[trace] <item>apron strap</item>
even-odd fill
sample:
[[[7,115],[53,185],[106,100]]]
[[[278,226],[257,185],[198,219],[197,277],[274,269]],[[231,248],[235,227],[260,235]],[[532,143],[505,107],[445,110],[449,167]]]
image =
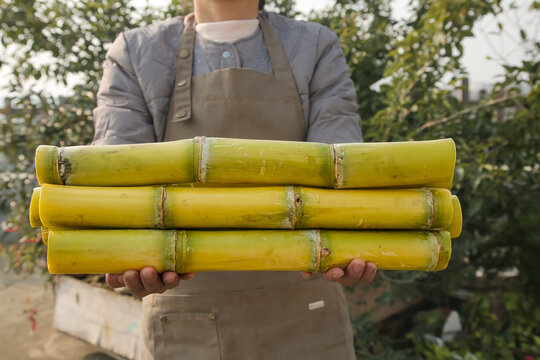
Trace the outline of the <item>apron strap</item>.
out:
[[[193,67],[193,56],[195,35],[194,20],[192,17],[186,25],[179,41],[177,57],[176,74],[176,83],[173,93],[174,109],[174,115],[171,119],[171,122],[179,122],[191,119],[192,98],[191,100],[191,83]],[[259,19],[263,37],[269,54],[276,80],[286,89],[292,93],[298,94],[295,81],[282,43],[279,37],[264,12],[260,12]]]
[[[266,12],[259,12],[259,21],[267,49],[269,54],[276,79],[292,92],[298,94],[296,83],[293,77],[289,62],[284,49],[283,44],[275,30],[268,19]]]
[[[185,121],[191,118],[191,86],[194,42],[195,38],[194,19],[192,18],[185,27],[183,33],[180,38],[178,47],[176,73],[176,82],[173,94],[174,94],[174,115],[171,119],[171,122]]]

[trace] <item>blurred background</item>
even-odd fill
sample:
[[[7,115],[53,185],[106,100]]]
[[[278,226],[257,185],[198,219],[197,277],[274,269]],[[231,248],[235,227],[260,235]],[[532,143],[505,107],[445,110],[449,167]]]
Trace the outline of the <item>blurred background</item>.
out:
[[[464,213],[463,234],[453,242],[452,259],[447,270],[439,273],[401,272],[381,272],[372,285],[348,289],[357,354],[362,359],[540,359],[540,2],[536,0],[311,0],[267,0],[266,10],[325,24],[338,34],[356,86],[365,142],[454,138],[458,152],[453,191],[460,198]],[[0,264],[5,272],[0,275],[1,310],[0,347],[13,349],[4,354],[6,359],[91,359],[101,350],[51,330],[55,278],[48,276],[45,267],[45,249],[38,230],[30,228],[26,217],[30,195],[36,183],[32,154],[39,143],[64,146],[90,143],[93,134],[92,118],[104,55],[115,37],[124,30],[192,11],[192,2],[180,0],[102,0],[0,0]],[[103,279],[96,277],[82,279],[96,287],[103,287]]]

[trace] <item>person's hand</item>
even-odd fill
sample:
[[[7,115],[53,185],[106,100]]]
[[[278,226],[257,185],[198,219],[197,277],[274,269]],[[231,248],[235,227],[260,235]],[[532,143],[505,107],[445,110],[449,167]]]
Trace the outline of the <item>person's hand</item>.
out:
[[[375,264],[371,262],[366,263],[365,261],[358,259],[354,259],[349,264],[345,270],[337,267],[329,270],[322,274],[322,277],[328,281],[337,282],[344,286],[350,286],[356,283],[368,283],[374,280],[377,270],[377,268]],[[306,279],[308,279],[312,276],[312,272],[302,272],[302,276]]]
[[[180,280],[187,280],[195,276],[195,273],[179,274],[169,271],[159,275],[153,267],[145,267],[139,271],[135,270],[129,270],[122,274],[106,274],[106,281],[109,286],[113,288],[125,287],[134,295],[141,298],[147,295],[155,293],[162,293],[167,290],[178,286]]]

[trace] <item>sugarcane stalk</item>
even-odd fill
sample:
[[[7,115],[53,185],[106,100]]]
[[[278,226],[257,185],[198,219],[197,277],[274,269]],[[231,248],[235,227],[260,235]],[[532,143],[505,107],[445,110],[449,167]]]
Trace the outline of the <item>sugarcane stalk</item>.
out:
[[[36,151],[36,170],[39,183],[100,186],[126,186],[191,183],[234,184],[297,185],[331,188],[414,187],[451,187],[455,160],[455,143],[450,139],[414,142],[330,144],[261,140],[249,140],[199,137],[192,139],[152,144],[80,146],[59,148],[52,146],[39,146]]]
[[[439,255],[443,239],[450,240],[448,232],[414,231],[330,231],[321,231],[322,242],[321,247],[328,250],[328,255],[321,258],[320,270],[325,271],[334,267],[346,267],[349,262],[357,258],[376,263],[380,270],[416,270],[431,271],[435,270],[439,261]],[[441,259],[440,271],[446,267],[443,263],[449,262],[445,259]]]
[[[282,187],[202,188],[168,187],[97,187],[67,186],[44,184],[40,191],[41,197],[32,197],[31,212],[39,206],[39,217],[43,225],[50,227],[107,228],[155,228],[162,229],[182,228],[200,229],[223,228],[264,229],[316,229],[320,228],[347,229],[441,229],[449,227],[453,217],[452,198],[449,190],[423,188],[419,189],[337,190],[290,186]]]
[[[175,269],[175,257],[176,231],[130,230],[57,230],[49,227],[47,263],[50,274],[73,273],[92,273],[123,272],[129,269],[140,269],[146,266],[153,266],[158,272]]]
[[[452,239],[457,238],[460,236],[462,229],[462,211],[459,199],[456,195],[452,195],[452,207],[453,211],[452,220],[449,226],[446,228],[444,230],[449,232]]]
[[[336,183],[338,188],[375,187],[419,187],[424,186],[438,188],[436,187],[451,189],[456,154],[454,141],[450,139],[443,140],[402,142],[348,144],[340,144],[335,147],[336,157]]]
[[[450,190],[444,189],[421,188],[417,189],[383,189],[335,190],[301,187],[295,189],[296,206],[301,209],[297,215],[299,228],[312,229],[316,228],[355,229],[441,229],[450,224],[453,214]]]
[[[128,145],[109,145],[60,147],[45,145],[38,146],[35,159],[37,179],[40,184],[93,185],[125,186],[130,185],[153,184],[167,184],[187,182],[194,182],[194,144],[192,139],[169,142]]]
[[[31,226],[34,227],[42,227],[43,225],[41,222],[40,218],[39,205],[41,193],[41,188],[39,187],[35,187],[37,188],[34,188],[32,193],[30,206],[29,209],[29,221]]]
[[[44,226],[42,226],[41,229],[42,240],[45,245],[48,245],[49,232],[49,228]],[[63,227],[55,227],[55,230],[76,230],[75,228]]]
[[[179,273],[209,271],[277,270],[282,271],[324,271],[333,267],[345,267],[353,259],[358,258],[375,263],[379,269],[396,270],[418,270],[427,271],[440,270],[446,266],[447,257],[439,258],[440,250],[450,245],[448,232],[414,231],[389,231],[279,230],[190,231],[184,230],[63,230],[49,229],[48,267],[51,274],[76,273],[120,273],[130,269],[139,270],[147,266],[154,266],[159,272],[174,271]]]

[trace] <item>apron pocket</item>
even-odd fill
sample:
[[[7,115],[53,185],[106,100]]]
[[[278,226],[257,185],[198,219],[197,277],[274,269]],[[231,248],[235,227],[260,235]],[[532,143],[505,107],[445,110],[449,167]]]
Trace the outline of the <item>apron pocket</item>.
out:
[[[156,320],[161,324],[155,324],[160,326],[163,334],[161,343],[156,344],[156,359],[179,359],[216,360],[220,359],[220,355],[217,332],[216,317],[214,313],[175,313],[173,314],[160,314]]]

